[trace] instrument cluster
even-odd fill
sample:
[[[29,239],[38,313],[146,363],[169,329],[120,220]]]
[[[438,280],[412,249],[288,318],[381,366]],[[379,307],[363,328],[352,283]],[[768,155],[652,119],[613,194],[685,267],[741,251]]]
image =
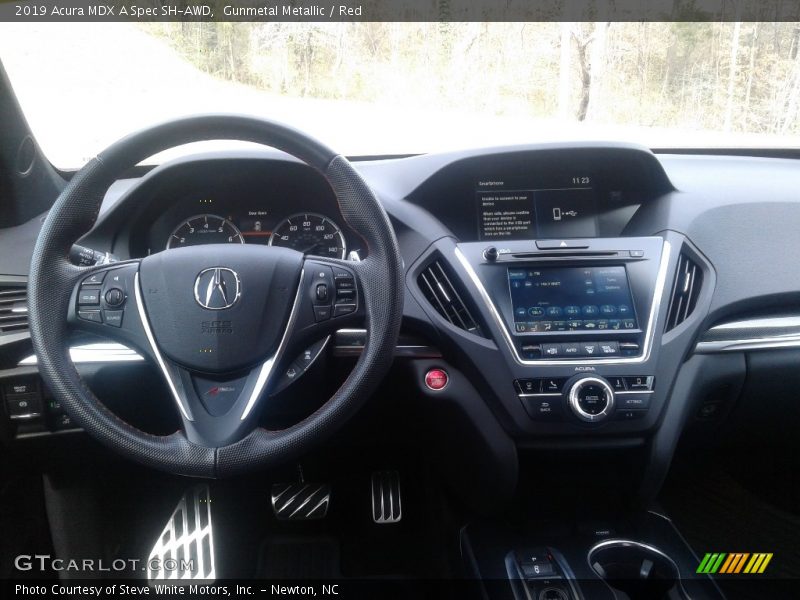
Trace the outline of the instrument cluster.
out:
[[[333,219],[322,214],[311,212],[302,212],[289,215],[277,221],[268,218],[268,211],[250,211],[245,216],[226,216],[210,213],[196,214],[181,220],[174,228],[167,240],[165,249],[205,244],[248,243],[264,244],[292,248],[305,254],[330,258],[345,259],[347,252],[347,243],[341,228]]]
[[[353,250],[363,256],[363,245],[359,236],[348,228],[341,215],[335,196],[326,182],[307,167],[291,163],[267,163],[267,168],[256,169],[254,164],[245,161],[219,169],[202,169],[197,165],[184,165],[154,179],[149,187],[139,192],[147,196],[144,209],[131,229],[131,257],[142,256],[185,246],[213,244],[256,244],[291,248],[310,256],[338,259],[346,259]]]

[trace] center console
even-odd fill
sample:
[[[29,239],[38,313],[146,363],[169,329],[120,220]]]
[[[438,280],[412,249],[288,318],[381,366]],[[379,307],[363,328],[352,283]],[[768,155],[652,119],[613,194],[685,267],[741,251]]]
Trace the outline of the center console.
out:
[[[652,511],[601,522],[590,520],[574,522],[556,520],[516,523],[512,525],[503,522],[477,520],[463,529],[461,535],[461,548],[472,574],[484,583],[484,596],[491,599],[536,600],[628,599],[635,600],[720,600],[723,596],[711,578],[696,571],[700,561],[668,518]]]
[[[527,416],[526,429],[538,433],[556,433],[641,431],[652,425],[663,400],[656,371],[656,357],[661,327],[658,326],[669,273],[671,248],[668,241],[659,237],[633,237],[629,238],[580,238],[533,240],[506,240],[497,244],[478,242],[460,243],[454,252],[485,306],[514,376],[499,387],[513,393]]]

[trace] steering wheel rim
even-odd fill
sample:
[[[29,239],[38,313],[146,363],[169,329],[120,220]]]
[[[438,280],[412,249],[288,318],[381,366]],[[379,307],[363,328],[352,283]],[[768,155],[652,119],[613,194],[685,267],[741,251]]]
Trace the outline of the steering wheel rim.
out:
[[[287,461],[309,450],[346,421],[375,389],[391,365],[402,316],[403,295],[403,265],[396,238],[384,208],[348,160],[307,135],[289,127],[267,120],[235,115],[204,115],[167,122],[121,139],[92,159],[74,176],[54,204],[43,224],[32,258],[29,280],[29,318],[31,335],[42,378],[73,419],[93,437],[132,460],[169,472],[191,476],[222,477]],[[94,225],[106,190],[121,174],[146,158],[173,146],[214,139],[231,139],[258,143],[289,153],[321,173],[333,189],[345,222],[367,243],[368,256],[359,263],[343,263],[356,274],[361,290],[368,338],[359,360],[339,390],[313,414],[285,430],[271,431],[258,427],[232,443],[211,448],[189,440],[183,430],[162,437],[143,432],[118,418],[99,401],[83,381],[70,358],[68,313],[73,305],[75,289],[93,269],[73,265],[68,258],[70,246]]]

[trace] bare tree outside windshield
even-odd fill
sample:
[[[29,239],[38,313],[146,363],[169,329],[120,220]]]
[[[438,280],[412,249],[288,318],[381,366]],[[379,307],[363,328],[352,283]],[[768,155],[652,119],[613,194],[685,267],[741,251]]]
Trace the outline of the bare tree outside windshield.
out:
[[[103,146],[131,130],[183,114],[212,111],[243,112],[289,121],[350,154],[425,152],[456,146],[530,142],[558,138],[635,140],[654,147],[699,146],[797,146],[800,133],[800,24],[790,23],[597,23],[166,23],[78,26],[3,24],[0,28],[0,53],[26,113],[45,151],[61,166],[76,166]]]

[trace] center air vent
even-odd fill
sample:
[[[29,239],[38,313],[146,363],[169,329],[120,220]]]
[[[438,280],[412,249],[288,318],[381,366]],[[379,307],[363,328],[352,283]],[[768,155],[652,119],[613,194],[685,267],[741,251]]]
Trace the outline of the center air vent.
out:
[[[418,285],[427,299],[439,314],[455,326],[471,333],[481,335],[480,329],[467,307],[453,282],[453,277],[448,272],[443,264],[437,260],[426,267],[418,277]]]
[[[28,327],[27,302],[26,286],[15,286],[13,287],[0,287],[0,335],[4,334],[27,331]]]
[[[686,320],[691,314],[695,308],[702,284],[702,271],[698,264],[681,252],[678,261],[678,265],[669,305],[666,327],[666,331],[673,329]]]

